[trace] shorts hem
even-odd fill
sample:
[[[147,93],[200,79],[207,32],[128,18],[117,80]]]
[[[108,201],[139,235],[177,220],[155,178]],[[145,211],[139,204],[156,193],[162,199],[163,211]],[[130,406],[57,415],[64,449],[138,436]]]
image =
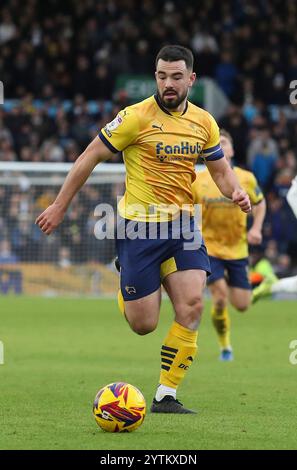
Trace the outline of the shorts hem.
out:
[[[121,290],[123,296],[124,300],[125,301],[129,301],[138,300],[147,296],[151,294],[159,289],[161,285],[161,281],[160,283],[156,288],[155,286],[142,291],[138,293],[137,292],[131,296],[130,295],[127,299],[126,296],[128,295],[125,290],[123,291],[122,287]]]
[[[209,286],[216,282],[217,281],[223,279],[226,281],[228,287],[240,288],[241,289],[248,290],[252,290],[252,286],[250,285],[240,285],[228,282],[228,281],[225,276],[220,276],[214,279],[211,279],[207,281],[207,286]]]
[[[194,266],[192,267],[177,268],[175,271],[170,272],[163,277],[162,276],[162,281],[171,274],[177,272],[181,271],[194,270],[200,270],[206,272],[206,275],[209,276],[211,275],[211,271],[210,271],[205,267]]]
[[[252,286],[250,284],[249,286],[247,285],[241,286],[243,285],[238,285],[227,283],[228,285],[228,287],[232,287],[246,290],[252,290]]]
[[[207,280],[207,285],[210,285],[219,280],[224,279],[226,280],[225,276],[218,276],[218,277],[210,279]]]

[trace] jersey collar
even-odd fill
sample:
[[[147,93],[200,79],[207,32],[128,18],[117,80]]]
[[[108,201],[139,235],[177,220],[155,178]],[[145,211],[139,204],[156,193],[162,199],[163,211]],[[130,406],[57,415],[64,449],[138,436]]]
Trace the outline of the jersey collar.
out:
[[[160,101],[158,94],[155,94],[154,97],[157,104],[160,108],[161,110],[167,114],[173,116],[177,114],[175,112],[171,113],[164,107]],[[181,114],[178,114],[178,116],[182,116],[187,112],[188,108],[188,101],[186,101],[186,104],[184,110]]]

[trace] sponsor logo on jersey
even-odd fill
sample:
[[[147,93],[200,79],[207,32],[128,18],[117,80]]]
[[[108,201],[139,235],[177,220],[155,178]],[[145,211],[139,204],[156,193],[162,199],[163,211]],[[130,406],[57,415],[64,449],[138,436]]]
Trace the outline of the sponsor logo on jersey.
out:
[[[179,144],[171,145],[166,145],[162,142],[157,142],[156,147],[156,155],[158,159],[162,162],[166,159],[169,161],[192,161],[197,159],[202,150],[202,146],[197,142],[195,144],[191,144],[187,141],[183,141]]]

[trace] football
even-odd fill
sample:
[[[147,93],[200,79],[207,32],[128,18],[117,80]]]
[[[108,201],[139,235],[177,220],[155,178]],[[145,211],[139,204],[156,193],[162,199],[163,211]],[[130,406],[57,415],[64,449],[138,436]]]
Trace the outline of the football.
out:
[[[146,404],[144,396],[142,394],[137,388],[130,384],[122,382],[115,382],[107,385],[100,389],[95,398],[93,406],[93,412],[97,423],[104,431],[111,432],[131,432],[138,428],[142,423],[145,417],[146,411]]]

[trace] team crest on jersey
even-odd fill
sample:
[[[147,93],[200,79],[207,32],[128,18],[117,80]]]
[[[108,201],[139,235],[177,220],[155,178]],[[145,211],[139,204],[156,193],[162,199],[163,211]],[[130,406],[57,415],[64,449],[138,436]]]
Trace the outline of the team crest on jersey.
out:
[[[198,130],[198,126],[194,123],[190,123],[189,126],[193,131],[197,132]]]
[[[112,132],[116,129],[121,125],[123,121],[123,120],[119,113],[110,123],[106,124],[105,128],[104,129],[107,135],[110,137],[112,136]]]

